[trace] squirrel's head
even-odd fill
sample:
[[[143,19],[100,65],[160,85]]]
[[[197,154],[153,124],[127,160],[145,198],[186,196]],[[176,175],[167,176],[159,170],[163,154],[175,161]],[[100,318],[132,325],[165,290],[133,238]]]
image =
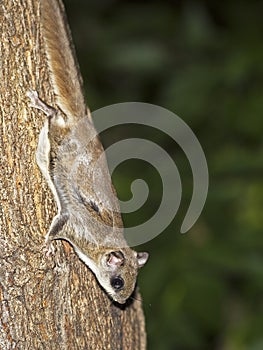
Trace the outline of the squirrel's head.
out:
[[[96,275],[99,282],[106,291],[112,298],[115,301],[121,304],[124,304],[134,291],[137,278],[138,271],[146,262],[148,258],[149,254],[145,252],[138,253],[129,248],[121,248],[117,250],[113,250],[109,249],[101,255],[98,268]]]

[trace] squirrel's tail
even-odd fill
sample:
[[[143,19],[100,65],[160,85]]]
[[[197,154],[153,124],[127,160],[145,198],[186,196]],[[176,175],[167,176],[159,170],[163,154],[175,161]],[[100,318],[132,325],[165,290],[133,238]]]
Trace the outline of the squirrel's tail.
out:
[[[48,60],[49,68],[51,72],[52,82],[56,96],[56,101],[61,110],[65,113],[68,118],[78,119],[83,117],[87,114],[87,110],[83,93],[82,83],[82,79],[80,75],[79,68],[76,58],[70,30],[67,24],[66,16],[63,4],[60,0],[41,0],[40,12],[42,29],[44,32],[45,47]]]

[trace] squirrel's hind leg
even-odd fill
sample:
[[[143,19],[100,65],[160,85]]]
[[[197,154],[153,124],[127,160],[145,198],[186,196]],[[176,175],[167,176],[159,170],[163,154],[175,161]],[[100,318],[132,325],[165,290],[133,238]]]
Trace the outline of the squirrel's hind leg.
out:
[[[53,107],[49,106],[41,100],[38,96],[38,95],[37,91],[33,90],[31,90],[27,92],[27,96],[28,96],[31,102],[30,105],[30,107],[36,108],[42,111],[49,117],[53,117],[57,112]]]
[[[61,206],[57,191],[50,176],[50,142],[48,134],[49,132],[49,119],[46,119],[43,127],[40,132],[36,154],[36,160],[39,167],[43,175],[47,181],[56,201],[59,213],[61,209]],[[39,99],[37,92],[32,90],[27,93],[27,95],[30,99],[31,103],[30,105],[31,107],[39,109],[45,113],[51,120],[58,119],[64,119],[58,116],[57,110],[49,106]]]

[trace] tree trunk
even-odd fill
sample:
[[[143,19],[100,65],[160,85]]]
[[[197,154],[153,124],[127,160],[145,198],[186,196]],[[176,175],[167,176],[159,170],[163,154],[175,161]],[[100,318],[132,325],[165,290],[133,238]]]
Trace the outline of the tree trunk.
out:
[[[25,93],[30,89],[35,89],[52,104],[54,97],[40,30],[39,0],[2,0],[0,4],[0,28],[1,32],[0,49],[0,106],[1,114],[0,137],[0,245],[0,349],[108,349],[146,349],[144,319],[141,304],[138,300],[123,307],[114,304],[99,286],[93,274],[78,258],[69,244],[60,240],[55,243],[55,256],[47,257],[43,248],[44,236],[57,209],[52,195],[35,162],[35,154],[39,132],[44,122],[34,110],[28,107],[29,103]]]

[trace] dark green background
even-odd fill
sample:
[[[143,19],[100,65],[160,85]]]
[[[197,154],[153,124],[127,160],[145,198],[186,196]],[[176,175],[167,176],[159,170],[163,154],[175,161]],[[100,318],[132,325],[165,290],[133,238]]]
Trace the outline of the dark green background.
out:
[[[149,350],[259,350],[263,349],[263,239],[262,235],[263,217],[263,164],[262,119],[263,79],[263,1],[180,1],[68,0],[65,3],[84,80],[88,104],[92,110],[117,102],[134,101],[148,102],[165,107],[179,115],[192,129],[200,141],[205,152],[209,168],[210,178],[209,193],[204,211],[195,226],[185,236],[178,233],[191,197],[192,185],[191,171],[184,154],[172,140],[151,130],[139,130],[131,127],[129,131],[118,128],[102,135],[103,144],[108,145],[124,137],[146,137],[161,145],[176,161],[183,183],[183,199],[178,213],[171,225],[159,237],[137,249],[150,251],[151,258],[140,274],[139,282],[143,296],[147,325]],[[142,222],[159,206],[161,188],[159,176],[151,167],[136,161],[127,162],[115,170],[114,181],[121,199],[130,198],[130,181],[143,177],[149,182],[151,197],[144,207],[136,213],[124,216],[125,225],[131,225]]]

